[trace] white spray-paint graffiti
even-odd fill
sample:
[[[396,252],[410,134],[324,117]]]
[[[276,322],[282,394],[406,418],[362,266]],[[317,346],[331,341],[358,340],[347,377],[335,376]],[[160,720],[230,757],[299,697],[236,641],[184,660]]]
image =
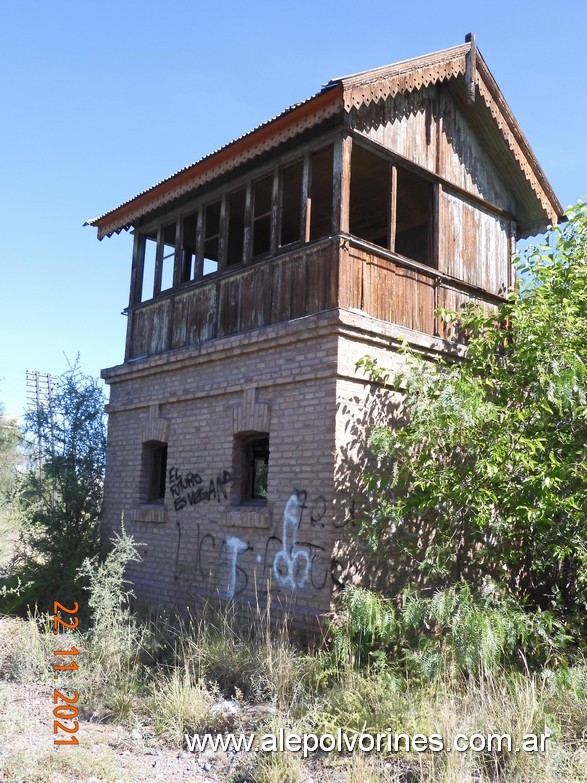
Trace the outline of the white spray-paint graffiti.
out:
[[[229,564],[228,567],[228,582],[227,587],[222,597],[231,599],[235,596],[237,577],[237,562],[240,554],[250,549],[249,545],[241,539],[237,537],[231,537],[225,540],[224,545],[228,553]]]
[[[275,555],[273,562],[273,575],[277,583],[290,589],[303,588],[307,583],[310,573],[310,558],[308,552],[298,548],[295,539],[295,535],[300,523],[300,517],[301,505],[297,494],[292,494],[286,503],[283,518],[282,548]]]

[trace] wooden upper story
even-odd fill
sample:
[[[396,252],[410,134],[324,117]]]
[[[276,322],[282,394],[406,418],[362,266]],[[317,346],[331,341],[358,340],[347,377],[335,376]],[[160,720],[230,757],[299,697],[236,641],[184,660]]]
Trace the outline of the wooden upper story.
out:
[[[338,307],[358,309],[381,319],[430,334],[447,336],[436,308],[458,309],[470,302],[497,304],[512,284],[511,255],[516,239],[542,230],[562,217],[562,210],[521,131],[472,40],[459,47],[330,82],[322,92],[90,223],[97,226],[100,238],[123,229],[135,229],[126,353],[126,361]]]

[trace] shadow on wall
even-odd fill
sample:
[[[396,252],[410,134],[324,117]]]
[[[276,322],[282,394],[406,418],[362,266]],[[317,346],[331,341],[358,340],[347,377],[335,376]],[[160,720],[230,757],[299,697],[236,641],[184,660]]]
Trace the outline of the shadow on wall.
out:
[[[378,426],[400,427],[402,423],[403,409],[402,392],[373,382],[366,384],[365,393],[341,399],[338,406],[338,417],[344,419],[344,443],[339,449],[335,474],[336,497],[339,508],[334,511],[342,532],[333,552],[332,572],[335,594],[347,584],[360,585],[392,598],[409,583],[421,580],[414,558],[406,553],[399,545],[399,541],[391,524],[386,535],[378,544],[375,550],[367,545],[366,536],[361,534],[361,525],[368,522],[377,511],[368,487],[370,473],[378,463],[369,445],[369,437]],[[434,538],[434,520],[418,520],[412,532],[403,532],[419,542],[418,550],[424,552]]]

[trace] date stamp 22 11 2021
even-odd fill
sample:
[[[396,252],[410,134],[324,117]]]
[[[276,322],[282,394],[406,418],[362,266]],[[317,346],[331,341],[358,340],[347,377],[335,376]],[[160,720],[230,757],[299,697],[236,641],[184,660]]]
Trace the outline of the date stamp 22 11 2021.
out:
[[[53,734],[59,735],[60,730],[70,737],[66,738],[54,738],[54,745],[79,745],[77,733],[80,724],[76,719],[80,713],[76,705],[80,694],[74,689],[71,695],[67,695],[60,690],[54,689],[53,694],[53,702],[55,706],[53,710],[54,719],[53,726]],[[61,630],[77,628],[79,623],[77,615],[79,605],[75,601],[73,608],[69,608],[54,600],[53,625],[53,634],[58,636]],[[75,658],[78,654],[78,649],[74,645],[68,649],[54,649],[54,656],[65,656],[55,658],[54,669],[54,679],[58,680],[62,671],[78,671],[78,664]],[[64,663],[68,656],[72,658],[69,663]],[[66,620],[60,614],[69,615]]]

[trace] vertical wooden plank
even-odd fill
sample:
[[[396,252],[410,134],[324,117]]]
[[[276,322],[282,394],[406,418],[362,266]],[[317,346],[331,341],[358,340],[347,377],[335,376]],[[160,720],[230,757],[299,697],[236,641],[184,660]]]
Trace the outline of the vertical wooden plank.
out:
[[[431,231],[432,235],[432,248],[431,267],[440,268],[441,250],[440,241],[441,233],[443,229],[441,217],[441,210],[440,206],[442,197],[442,184],[436,181],[433,186],[433,214]]]
[[[219,245],[218,272],[226,270],[226,254],[228,225],[228,197],[225,191],[221,198],[220,224],[219,239]]]
[[[276,255],[278,249],[279,235],[279,227],[280,223],[279,214],[279,168],[275,167],[273,174],[272,188],[271,207],[270,240],[270,253],[272,256]]]
[[[252,226],[253,222],[252,197],[252,183],[250,179],[246,185],[245,205],[244,226],[243,251],[243,261],[244,265],[249,264],[252,256],[252,244],[253,230]]]
[[[200,206],[198,210],[196,237],[196,254],[194,274],[194,280],[201,280],[203,276],[204,241],[204,207]]]
[[[159,225],[157,232],[157,241],[156,258],[154,282],[153,293],[154,297],[158,296],[161,292],[162,271],[164,246],[163,239],[163,226]]]
[[[173,272],[173,288],[179,288],[182,282],[183,272],[183,230],[184,220],[182,216],[179,216],[176,222],[175,243],[174,269]]]
[[[390,171],[390,175],[391,191],[389,204],[390,208],[389,227],[389,235],[388,240],[390,251],[395,253],[396,225],[397,195],[397,167],[391,164]]]
[[[143,276],[144,270],[145,238],[137,229],[134,233],[133,252],[132,260],[131,283],[129,295],[129,308],[141,302]]]
[[[513,261],[516,251],[517,226],[515,221],[510,221],[509,228],[509,252],[508,267],[508,286],[511,290],[516,284],[516,268]]]
[[[333,223],[332,227],[333,233],[349,233],[350,193],[351,162],[352,146],[352,137],[345,133],[338,137],[335,141],[334,148],[333,171]]]
[[[348,135],[341,134],[335,139],[333,151],[333,169],[332,173],[333,181],[332,193],[333,197],[332,210],[332,231],[335,235],[341,232],[348,233],[349,221],[350,189],[350,159],[352,143],[352,138]]]
[[[304,153],[303,166],[302,197],[302,230],[301,235],[305,243],[309,242],[310,238],[311,214],[310,181],[311,174],[310,157],[310,152]]]
[[[131,307],[128,311],[128,316],[126,336],[125,351],[125,355],[124,360],[126,361],[133,358],[133,353],[135,312]]]

